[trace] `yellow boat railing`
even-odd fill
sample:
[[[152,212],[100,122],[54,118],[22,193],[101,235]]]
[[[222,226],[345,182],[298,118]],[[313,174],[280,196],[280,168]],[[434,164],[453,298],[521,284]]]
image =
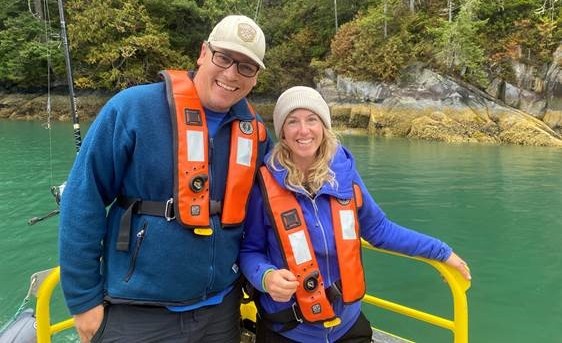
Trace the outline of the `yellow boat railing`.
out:
[[[454,343],[468,343],[468,308],[466,292],[470,287],[470,281],[465,280],[458,271],[443,263],[423,258],[408,256],[372,247],[369,243],[363,242],[363,246],[370,250],[425,262],[435,268],[442,276],[449,286],[453,297],[453,319],[448,319],[427,313],[367,294],[362,301],[364,302],[391,311],[449,330],[454,334]],[[51,324],[50,319],[50,303],[52,294],[60,279],[60,268],[57,267],[48,275],[39,287],[37,294],[36,312],[37,324],[37,343],[51,343],[51,336],[59,332],[73,327],[74,322],[72,318]],[[250,303],[241,305],[242,316],[255,322],[256,316],[256,310],[254,305]]]
[[[45,279],[40,286],[37,293],[36,313],[37,331],[37,343],[51,343],[51,336],[59,332],[73,327],[75,319],[71,318],[51,325],[50,318],[50,305],[52,294],[60,279],[60,267],[56,267]]]
[[[437,270],[448,284],[452,294],[453,302],[453,319],[448,319],[411,308],[386,300],[368,294],[364,297],[363,302],[391,311],[452,331],[454,338],[454,343],[468,343],[468,306],[466,293],[471,285],[470,281],[465,279],[457,270],[441,262],[419,257],[413,257],[373,247],[368,243],[363,240],[363,247],[375,251],[416,260],[427,263]]]

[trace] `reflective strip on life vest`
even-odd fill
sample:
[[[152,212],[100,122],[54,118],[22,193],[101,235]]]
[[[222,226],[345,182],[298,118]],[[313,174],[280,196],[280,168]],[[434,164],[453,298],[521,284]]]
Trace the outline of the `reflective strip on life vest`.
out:
[[[266,203],[280,243],[288,269],[293,272],[299,283],[295,296],[304,320],[311,323],[328,321],[335,318],[335,314],[326,295],[324,284],[312,246],[302,211],[294,195],[288,190],[279,185],[264,165],[260,169],[260,181],[265,203]]]

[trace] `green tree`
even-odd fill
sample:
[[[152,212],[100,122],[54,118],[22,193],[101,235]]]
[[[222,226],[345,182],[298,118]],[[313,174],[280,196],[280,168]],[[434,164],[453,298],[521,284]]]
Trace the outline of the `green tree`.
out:
[[[145,0],[143,3],[150,16],[153,23],[158,25],[162,32],[167,34],[169,38],[170,48],[185,56],[195,58],[199,51],[202,40],[206,39],[205,34],[209,33],[211,28],[211,24],[208,17],[195,0],[174,0],[170,1],[162,0]]]
[[[536,25],[537,39],[537,54],[541,62],[546,62],[550,60],[553,52],[561,42],[562,36],[562,29],[560,25],[562,22],[562,3],[558,0],[547,0],[543,2],[542,6],[535,10],[535,14],[539,15],[539,19]]]
[[[171,49],[185,56],[195,59],[198,55],[200,51],[201,44],[208,36],[214,24],[227,14],[244,14],[250,16],[250,11],[247,6],[238,5],[241,3],[248,3],[238,0],[229,0],[225,1],[211,0],[206,1],[186,0],[144,0],[143,3],[154,23],[158,25],[162,31],[168,35]]]
[[[160,26],[162,30],[168,34],[171,49],[191,58],[195,59],[199,54],[202,42],[207,38],[213,27],[217,22],[225,16],[231,14],[240,14],[253,18],[256,12],[256,5],[253,1],[235,0],[208,0],[204,1],[196,0],[144,0],[143,3],[154,22]]]
[[[262,71],[255,92],[264,95],[276,95],[284,88],[298,83],[313,84],[315,75],[326,66],[334,68],[339,73],[362,79],[393,81],[409,63],[418,62],[482,86],[486,83],[486,75],[512,81],[514,74],[511,68],[514,60],[537,66],[549,63],[562,38],[562,0],[416,0],[350,0],[344,1],[312,0],[66,0],[68,30],[77,86],[88,88],[119,89],[131,85],[155,80],[159,69],[194,67],[201,45],[216,22],[227,14],[242,14],[256,18],[266,35],[268,49],[265,58],[266,70]],[[48,70],[59,81],[65,82],[64,66],[58,34],[58,9],[55,0],[49,0],[46,15],[54,19],[46,23],[30,15],[27,1],[0,0],[0,82],[7,87],[31,88],[45,86]],[[47,59],[51,59],[51,69],[47,68]]]
[[[153,20],[144,6],[137,0],[112,1],[98,0],[74,0],[67,3],[69,22],[68,28],[73,57],[76,62],[75,74],[76,86],[84,88],[98,88],[114,90],[137,84],[148,82],[157,79],[157,72],[162,69],[169,68],[184,68],[194,64],[187,58],[171,48],[169,38],[165,31]]]
[[[263,94],[278,94],[285,88],[298,84],[312,85],[317,72],[312,62],[325,59],[330,50],[330,42],[336,33],[334,1],[318,0],[291,0],[273,1],[264,1],[260,9],[257,21],[263,29],[267,39],[268,49],[265,59],[267,69],[261,75],[254,93]],[[345,23],[353,18],[359,10],[366,7],[368,1],[362,0],[350,0],[345,2],[345,6],[338,5],[337,12],[338,24]]]
[[[399,0],[386,0],[370,8],[364,14],[359,16],[353,21],[342,26],[333,40],[331,46],[331,54],[328,60],[328,65],[332,67],[337,73],[350,76],[362,80],[394,81],[399,75],[400,71],[413,57],[414,47],[411,41],[412,36],[408,30],[418,26],[411,23],[417,16],[411,13],[410,8]]]
[[[277,95],[287,88],[296,85],[306,85],[313,86],[315,73],[310,66],[312,59],[312,50],[303,48],[312,44],[311,42],[315,39],[315,35],[312,30],[305,28],[291,36],[285,44],[281,44],[273,47],[268,51],[267,69],[261,72],[257,86],[254,92],[260,94],[272,94]]]
[[[23,12],[27,12],[26,4],[22,1],[4,0],[0,0],[0,30],[5,30],[7,27],[7,19],[16,17],[23,13]]]
[[[0,30],[0,72],[0,80],[5,88],[40,88],[46,85],[49,68],[56,73],[62,73],[64,69],[62,57],[57,47],[58,42],[50,40],[45,31],[44,23],[36,18],[26,11],[22,11],[17,15],[7,16],[2,23],[2,30]],[[49,59],[52,64],[49,66]]]
[[[440,27],[433,29],[436,40],[436,52],[435,57],[438,63],[443,66],[446,71],[455,73],[481,86],[485,86],[487,82],[484,66],[485,58],[484,51],[480,44],[479,30],[488,20],[478,20],[476,15],[480,5],[480,0],[466,0],[461,6],[460,10],[456,18],[451,22],[442,20]]]

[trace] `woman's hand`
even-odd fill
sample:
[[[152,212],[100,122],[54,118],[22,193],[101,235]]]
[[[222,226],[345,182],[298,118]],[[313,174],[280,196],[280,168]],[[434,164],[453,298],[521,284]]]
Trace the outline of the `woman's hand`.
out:
[[[274,301],[281,302],[285,302],[289,301],[292,296],[296,291],[298,284],[297,278],[295,276],[292,272],[286,269],[282,269],[278,270],[273,270],[267,273],[264,277],[264,281],[265,289],[270,295]]]
[[[465,279],[470,280],[471,280],[471,277],[470,270],[466,262],[457,255],[456,253],[452,252],[448,259],[444,262],[448,265],[458,270]]]

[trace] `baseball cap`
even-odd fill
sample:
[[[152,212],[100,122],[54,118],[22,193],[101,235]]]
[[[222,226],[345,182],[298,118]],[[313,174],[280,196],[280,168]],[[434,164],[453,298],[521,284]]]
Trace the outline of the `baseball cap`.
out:
[[[242,15],[229,15],[222,19],[213,29],[208,38],[208,42],[212,44],[212,46],[240,53],[246,55],[258,64],[261,68],[266,69],[263,60],[266,48],[265,37],[260,27],[251,19]]]

